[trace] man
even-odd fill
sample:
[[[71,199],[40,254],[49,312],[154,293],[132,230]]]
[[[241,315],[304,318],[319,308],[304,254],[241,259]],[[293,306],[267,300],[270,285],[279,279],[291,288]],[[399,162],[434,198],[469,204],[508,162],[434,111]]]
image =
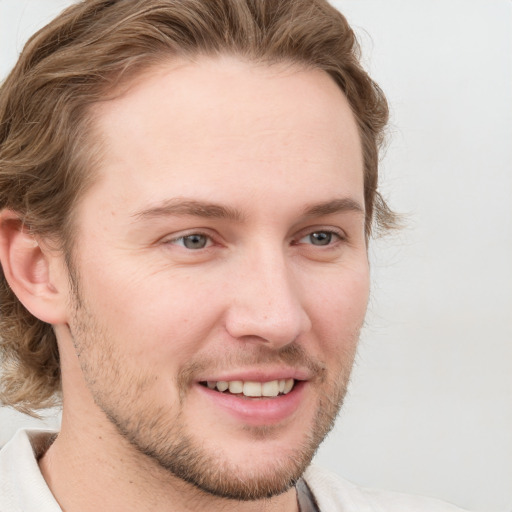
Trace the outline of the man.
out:
[[[317,448],[331,427],[343,400],[368,299],[369,279],[367,249],[372,226],[391,227],[395,218],[377,192],[378,149],[387,118],[387,106],[381,91],[359,66],[354,35],[343,17],[323,1],[87,0],[68,9],[30,41],[0,93],[0,259],[2,264],[1,327],[3,359],[2,402],[24,411],[35,411],[63,399],[61,432],[19,432],[0,454],[0,509],[49,511],[129,510],[277,510],[281,511],[456,510],[435,501],[361,490],[309,464]]]

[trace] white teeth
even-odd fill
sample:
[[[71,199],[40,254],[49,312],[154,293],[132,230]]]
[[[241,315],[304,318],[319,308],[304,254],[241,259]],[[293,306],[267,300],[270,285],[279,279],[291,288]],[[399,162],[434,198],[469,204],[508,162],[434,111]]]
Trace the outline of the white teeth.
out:
[[[247,381],[207,381],[206,384],[209,389],[216,389],[221,392],[228,391],[233,394],[242,394],[248,397],[276,397],[280,394],[287,394],[293,389],[295,380],[291,378],[289,379],[282,379],[265,382]]]
[[[285,383],[285,387],[283,393],[286,394],[290,392],[294,385],[294,379],[286,379]]]
[[[228,382],[224,381],[218,381],[216,384],[217,389],[222,392],[227,390],[229,386]]]
[[[245,396],[252,397],[258,397],[262,396],[262,384],[258,382],[254,382],[248,381],[243,384],[243,393]]]
[[[266,382],[261,385],[261,395],[267,397],[273,397],[278,396],[279,392],[279,381],[275,380],[274,381]]]
[[[238,394],[243,392],[243,385],[244,385],[242,381],[230,381],[229,384],[229,389],[230,393],[234,394]]]

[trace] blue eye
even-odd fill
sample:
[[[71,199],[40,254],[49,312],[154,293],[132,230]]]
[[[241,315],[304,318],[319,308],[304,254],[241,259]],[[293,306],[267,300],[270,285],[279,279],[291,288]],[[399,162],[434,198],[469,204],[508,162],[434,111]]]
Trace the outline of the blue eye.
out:
[[[330,231],[315,231],[301,238],[299,242],[313,245],[318,246],[327,246],[340,237],[337,233]]]
[[[310,240],[313,245],[319,245],[321,246],[330,244],[332,240],[332,232],[328,232],[322,231],[320,232],[315,232],[309,235]]]
[[[195,250],[204,248],[209,244],[210,240],[208,236],[198,233],[188,235],[184,236],[178,238],[173,241],[175,244],[179,244],[188,249]]]

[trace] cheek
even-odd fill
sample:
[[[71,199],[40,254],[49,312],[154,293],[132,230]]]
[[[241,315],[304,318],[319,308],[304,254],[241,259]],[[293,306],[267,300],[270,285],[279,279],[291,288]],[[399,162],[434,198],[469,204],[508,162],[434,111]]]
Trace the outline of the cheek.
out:
[[[184,273],[161,272],[157,273],[141,272],[124,272],[119,267],[116,272],[90,272],[95,276],[83,285],[83,294],[90,310],[115,344],[122,345],[123,353],[128,353],[135,358],[141,357],[153,359],[155,365],[168,364],[171,356],[175,361],[177,353],[182,360],[192,356],[206,340],[222,312],[220,300],[214,301],[214,297],[219,298],[219,294],[207,279],[198,279]]]
[[[369,294],[369,272],[365,264],[351,272],[332,275],[321,288],[312,293],[309,308],[311,313],[313,328],[330,350],[339,350],[341,344],[348,348],[357,344],[359,332],[365,317]]]

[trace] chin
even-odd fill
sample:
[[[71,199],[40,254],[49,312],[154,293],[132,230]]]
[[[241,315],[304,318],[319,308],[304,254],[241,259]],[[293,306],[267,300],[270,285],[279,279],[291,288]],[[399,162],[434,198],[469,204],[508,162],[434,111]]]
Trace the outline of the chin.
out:
[[[285,449],[267,450],[263,453],[253,448],[246,449],[244,460],[233,461],[227,454],[219,450],[200,451],[193,448],[184,440],[181,446],[177,446],[173,451],[172,457],[157,461],[163,468],[182,480],[187,482],[203,492],[226,499],[247,501],[264,499],[284,493],[295,485],[311,461],[316,449],[307,442],[300,446],[289,447]]]
[[[184,481],[205,493],[226,499],[248,501],[264,499],[281,494],[293,487],[310,463],[318,447],[332,427],[335,416],[333,409],[322,403],[307,427],[301,420],[295,425],[286,427],[266,426],[246,426],[235,435],[218,432],[213,438],[209,430],[206,443],[203,429],[201,437],[198,433],[191,434],[185,423],[176,418],[173,422],[152,422],[151,427],[125,430],[122,425],[117,425],[124,435],[136,449],[167,473]]]

